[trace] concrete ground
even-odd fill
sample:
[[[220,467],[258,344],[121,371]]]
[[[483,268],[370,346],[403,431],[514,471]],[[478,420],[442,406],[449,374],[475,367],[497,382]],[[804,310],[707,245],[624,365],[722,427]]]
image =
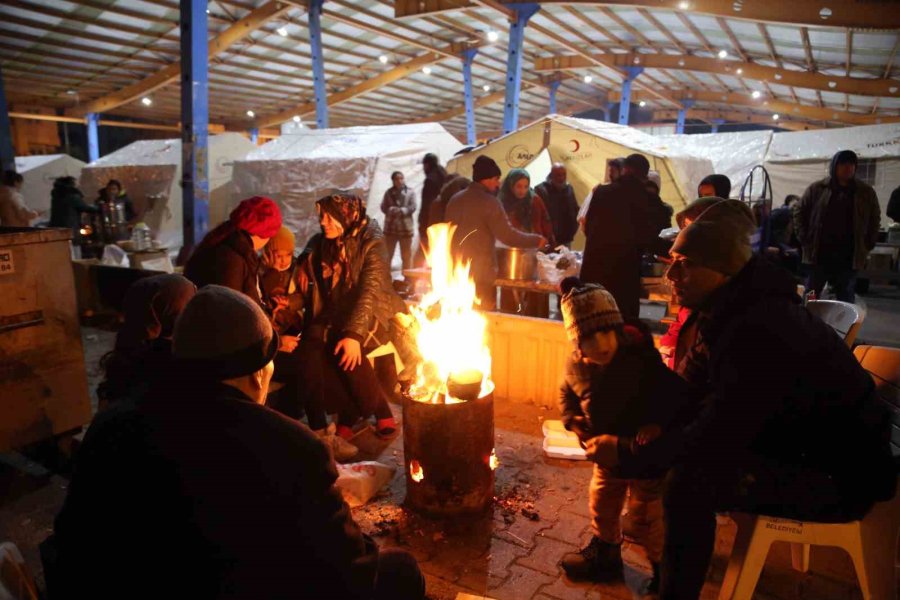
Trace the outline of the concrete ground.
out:
[[[563,554],[577,550],[590,538],[586,493],[591,470],[587,463],[545,458],[541,449],[541,422],[558,416],[555,407],[542,407],[497,401],[495,405],[496,452],[501,464],[496,473],[496,500],[482,518],[439,521],[426,518],[403,508],[404,491],[402,435],[388,445],[366,432],[357,438],[366,459],[375,459],[398,469],[389,486],[367,504],[352,511],[360,526],[383,546],[405,548],[417,557],[427,578],[428,596],[434,600],[452,600],[461,592],[503,600],[542,599],[640,599],[649,577],[649,564],[641,547],[627,542],[622,547],[626,565],[624,581],[606,585],[574,584],[561,575],[558,564]],[[44,581],[37,546],[52,531],[52,521],[64,499],[68,482],[66,472],[51,472],[36,462],[14,454],[0,456],[0,540],[11,540],[18,545],[40,584]],[[803,574],[791,570],[787,544],[774,544],[754,597],[769,600],[793,599],[842,600],[860,597],[850,558],[841,550],[822,547],[813,549],[811,573]],[[719,526],[714,560],[702,598],[716,598],[735,533],[734,523],[723,517]],[[83,335],[92,390],[98,381],[97,360],[112,345],[113,333],[106,328],[84,328]]]

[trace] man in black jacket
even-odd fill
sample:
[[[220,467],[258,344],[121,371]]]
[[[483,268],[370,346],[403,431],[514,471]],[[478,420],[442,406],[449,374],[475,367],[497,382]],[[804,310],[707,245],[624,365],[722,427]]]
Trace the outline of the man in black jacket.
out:
[[[624,174],[611,184],[598,187],[592,196],[585,224],[586,242],[580,278],[585,282],[598,283],[612,293],[625,320],[638,319],[641,293],[640,268],[642,250],[653,247],[660,231],[669,225],[664,211],[657,210],[659,199],[647,190],[646,180],[649,170],[649,161],[641,154],[632,154],[624,160]]]
[[[445,169],[440,163],[437,155],[428,152],[424,157],[422,163],[425,180],[423,187],[418,218],[419,242],[422,247],[427,248],[428,243],[427,228],[434,222],[430,222],[431,204],[438,197],[447,177],[447,173]]]
[[[570,246],[578,228],[577,216],[579,209],[572,186],[567,182],[567,169],[562,163],[555,163],[552,167],[547,179],[536,187],[535,191],[543,200],[550,217],[556,243],[561,245]]]
[[[688,426],[668,432],[650,445],[638,446],[624,438],[604,437],[589,448],[590,457],[606,468],[618,467],[632,476],[648,468],[671,467],[665,500],[666,534],[660,598],[686,600],[699,597],[715,540],[715,511],[738,510],[792,519],[838,522],[861,518],[875,502],[893,496],[896,475],[889,448],[890,425],[885,412],[875,397],[873,382],[835,332],[801,305],[791,274],[750,253],[749,232],[753,224],[741,210],[709,210],[679,234],[672,249],[673,263],[668,273],[678,303],[693,310],[678,336],[675,370],[705,396],[704,406]]]
[[[373,541],[361,533],[335,484],[337,471],[327,447],[306,426],[263,407],[279,341],[263,311],[245,295],[211,284],[196,294],[177,321],[174,337],[175,368],[171,379],[160,382],[135,408],[113,409],[93,423],[80,450],[65,503],[55,523],[56,564],[47,570],[49,598],[349,598],[354,599],[423,598],[424,584],[414,559],[405,553],[380,552]]]

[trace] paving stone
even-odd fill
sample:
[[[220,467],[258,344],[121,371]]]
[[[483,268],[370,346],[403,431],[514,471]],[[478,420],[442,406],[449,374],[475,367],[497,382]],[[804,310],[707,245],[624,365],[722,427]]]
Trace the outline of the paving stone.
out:
[[[532,598],[540,588],[553,582],[554,578],[529,568],[513,564],[510,568],[510,576],[496,588],[489,588],[487,595],[498,600],[522,600]]]
[[[543,536],[562,541],[574,544],[581,544],[584,532],[590,527],[590,519],[586,517],[572,513],[564,512],[559,520],[552,527],[542,531]]]
[[[516,559],[526,555],[528,551],[520,546],[494,537],[491,541],[491,546],[487,554],[474,562],[481,561],[485,566],[486,573],[491,576],[504,578],[508,575],[510,566]]]
[[[585,600],[588,596],[589,592],[594,585],[590,583],[580,583],[572,582],[564,577],[560,577],[549,585],[540,589],[541,594],[556,600]]]
[[[539,537],[536,542],[536,548],[526,556],[516,560],[516,564],[526,566],[553,576],[561,576],[559,562],[564,555],[571,552],[577,551],[578,548],[572,544],[562,542],[544,537]]]

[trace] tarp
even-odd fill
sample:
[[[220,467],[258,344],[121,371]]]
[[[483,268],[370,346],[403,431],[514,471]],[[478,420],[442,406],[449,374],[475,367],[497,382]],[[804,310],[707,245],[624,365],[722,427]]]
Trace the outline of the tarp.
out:
[[[900,184],[900,123],[805,131],[775,133],[766,156],[765,166],[771,178],[776,207],[787,194],[801,195],[810,184],[827,176],[831,158],[837,151],[846,149],[853,150],[863,160],[874,160],[874,173],[870,172],[871,166],[862,166],[857,173],[871,184],[877,193],[882,210],[883,221],[887,219],[885,212],[891,192]]]
[[[53,154],[54,155],[19,156],[15,158],[15,167],[17,172],[23,176],[23,187],[21,191],[27,206],[41,212],[48,211],[51,203],[51,193],[54,181],[57,177],[70,176],[78,179],[85,163],[66,154]],[[46,219],[37,219],[42,220],[49,219],[49,212]]]
[[[452,160],[447,169],[471,177],[472,164],[479,155],[488,155],[497,162],[504,174],[512,168],[529,166],[546,149],[552,162],[560,162],[566,165],[569,181],[575,190],[576,198],[584,198],[595,185],[603,182],[607,160],[639,152],[647,157],[652,168],[661,174],[661,198],[678,211],[694,198],[694,192],[703,177],[712,172],[713,167],[709,159],[667,146],[655,137],[633,128],[603,121],[549,115],[516,131],[494,140]],[[533,186],[541,181],[532,181]]]
[[[95,199],[99,190],[112,178],[121,181],[135,207],[162,246],[174,251],[182,245],[182,168],[181,141],[177,139],[137,141],[86,166],[81,173],[81,188],[88,200]],[[232,181],[233,162],[257,147],[239,133],[225,133],[209,137],[208,153],[210,208],[210,229],[225,219],[235,203]],[[250,194],[264,193],[264,188]]]
[[[665,148],[707,158],[712,162],[714,173],[726,175],[730,179],[732,186],[732,197],[738,198],[743,183],[754,166],[763,164],[773,136],[771,129],[764,131],[736,132],[701,134],[656,135]]]
[[[443,164],[463,146],[458,140],[436,122],[404,125],[351,127],[316,130],[307,129],[275,139],[235,163],[234,180],[236,193],[240,196],[263,192],[279,202],[286,225],[296,233],[298,244],[304,244],[319,228],[314,206],[316,200],[336,189],[352,191],[367,199],[367,212],[370,217],[384,224],[380,206],[384,193],[392,184],[390,176],[393,171],[403,172],[407,186],[415,191],[419,207],[421,190],[424,180],[421,163],[424,155],[429,152],[435,153]]]

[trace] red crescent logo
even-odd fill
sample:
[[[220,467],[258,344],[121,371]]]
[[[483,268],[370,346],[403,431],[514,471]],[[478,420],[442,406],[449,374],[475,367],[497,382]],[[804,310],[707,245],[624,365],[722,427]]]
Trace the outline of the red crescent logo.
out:
[[[575,148],[571,151],[573,152],[578,152],[580,149],[580,144],[577,140],[573,139],[569,141],[574,144]]]

